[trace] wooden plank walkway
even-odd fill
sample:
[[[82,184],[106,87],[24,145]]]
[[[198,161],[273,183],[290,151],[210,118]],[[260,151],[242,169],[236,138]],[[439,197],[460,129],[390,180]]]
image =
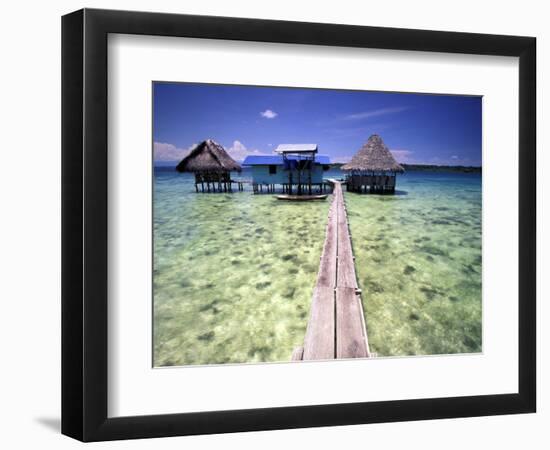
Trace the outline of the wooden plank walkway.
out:
[[[291,360],[310,360],[344,358],[364,358],[370,356],[368,341],[361,298],[357,283],[353,253],[344,200],[340,182],[331,180],[334,186],[332,203],[329,210],[325,238],[316,285],[313,293],[310,314],[303,346],[295,349]]]

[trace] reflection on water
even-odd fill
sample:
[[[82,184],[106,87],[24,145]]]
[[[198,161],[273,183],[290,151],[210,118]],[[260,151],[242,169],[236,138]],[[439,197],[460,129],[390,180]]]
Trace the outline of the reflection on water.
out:
[[[323,242],[330,197],[324,202],[279,202],[270,195],[252,195],[250,189],[232,194],[195,194],[191,176],[166,169],[155,169],[154,189],[154,366],[281,361],[289,361],[294,347],[302,345]],[[397,179],[399,192],[407,195],[379,196],[345,193],[360,286],[362,290],[371,350],[381,355],[430,354],[479,351],[481,347],[481,179],[479,175],[449,175],[410,173]],[[326,176],[341,177],[341,172],[331,172]]]

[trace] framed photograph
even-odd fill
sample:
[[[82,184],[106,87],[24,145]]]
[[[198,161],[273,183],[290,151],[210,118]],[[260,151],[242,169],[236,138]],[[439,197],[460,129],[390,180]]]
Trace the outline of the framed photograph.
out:
[[[62,433],[83,441],[94,441],[536,412],[536,254],[536,39],[523,37],[230,18],[84,9],[62,17],[62,288]]]

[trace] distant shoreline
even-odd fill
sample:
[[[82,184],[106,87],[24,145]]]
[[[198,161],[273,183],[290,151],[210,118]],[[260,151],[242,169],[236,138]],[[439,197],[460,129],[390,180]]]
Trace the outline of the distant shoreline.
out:
[[[415,164],[400,164],[407,171],[441,172],[449,172],[472,173],[482,173],[482,167],[455,165],[456,166],[442,165]],[[336,168],[340,169],[345,163],[335,163],[331,164],[331,168]]]
[[[466,173],[482,173],[482,167],[470,166],[464,166],[458,165],[454,166],[438,165],[416,164],[400,164],[404,169],[411,172],[417,171],[432,172],[443,172]],[[178,162],[164,162],[154,161],[154,168],[175,168]],[[329,166],[335,169],[340,169],[345,163],[334,163]]]
[[[420,171],[443,172],[451,172],[474,173],[482,173],[482,167],[468,166],[463,166],[459,165],[455,166],[426,165],[410,164],[401,164],[406,171]]]

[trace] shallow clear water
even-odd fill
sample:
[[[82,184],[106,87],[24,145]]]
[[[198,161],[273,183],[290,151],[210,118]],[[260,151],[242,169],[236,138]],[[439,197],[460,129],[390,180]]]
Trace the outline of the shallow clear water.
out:
[[[363,301],[366,318],[370,348],[380,356],[481,352],[481,174],[467,174],[410,172],[397,178],[397,196],[362,195],[353,193],[345,193],[359,284],[363,291]]]
[[[192,176],[166,168],[156,168],[154,185],[154,366],[282,361],[289,361],[294,347],[302,345],[323,242],[330,197],[325,201],[296,203],[278,201],[271,195],[252,195],[251,189],[231,194],[195,194]],[[481,175],[410,172],[397,179],[398,196],[374,196],[345,193],[356,261],[358,281],[361,287],[371,349],[380,356],[481,351]],[[342,177],[341,171],[330,171],[325,177]],[[249,179],[246,170],[241,176]]]
[[[195,194],[192,176],[165,169],[155,169],[154,193],[154,366],[281,361],[289,361],[294,347],[302,345],[324,237],[329,201],[300,203],[278,201],[271,195],[253,195],[250,189],[232,194]]]

